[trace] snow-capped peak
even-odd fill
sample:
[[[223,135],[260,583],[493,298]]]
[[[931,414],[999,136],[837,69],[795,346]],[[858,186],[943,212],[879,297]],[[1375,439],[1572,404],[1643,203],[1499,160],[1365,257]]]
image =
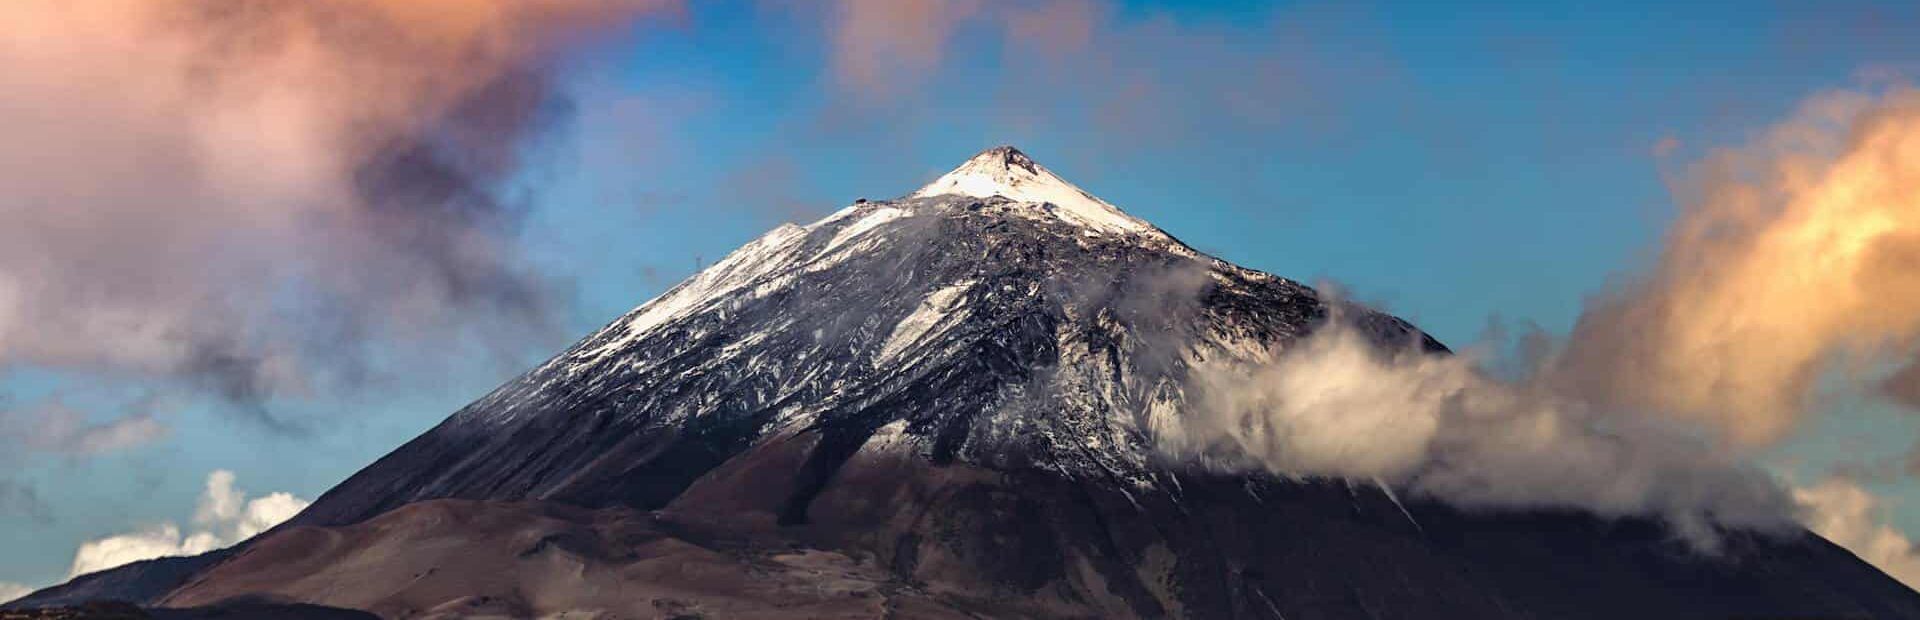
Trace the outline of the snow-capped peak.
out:
[[[1012,146],[1000,146],[982,152],[955,169],[916,191],[909,197],[924,197],[942,195],[961,195],[979,198],[998,196],[1019,202],[1051,205],[1053,214],[1065,220],[1102,232],[1148,233],[1157,231],[1153,226],[1128,214],[1059,177]]]

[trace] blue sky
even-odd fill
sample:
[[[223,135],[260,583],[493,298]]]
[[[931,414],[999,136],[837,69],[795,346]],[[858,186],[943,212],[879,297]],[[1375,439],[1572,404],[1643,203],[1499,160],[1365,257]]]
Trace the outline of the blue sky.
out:
[[[1674,208],[1667,181],[1710,149],[1738,144],[1790,114],[1809,95],[1920,69],[1920,6],[1891,3],[1533,3],[1296,5],[1253,2],[1129,2],[1099,14],[1089,46],[1058,62],[1012,44],[984,24],[961,24],[932,67],[900,75],[899,93],[866,92],[834,76],[832,36],[820,19],[754,2],[715,2],[646,23],[580,54],[565,69],[576,113],[519,178],[534,206],[518,240],[533,263],[568,285],[564,336],[503,356],[393,380],[362,393],[284,399],[273,406],[327,422],[317,431],[296,436],[274,433],[189,396],[162,404],[172,433],[149,446],[104,455],[60,457],[23,465],[18,477],[45,499],[49,515],[0,515],[0,582],[44,584],[60,580],[80,541],[188,516],[208,470],[233,469],[244,488],[312,497],[507,378],[780,222],[814,220],[857,198],[902,195],[985,147],[1013,143],[1059,174],[1209,253],[1247,266],[1310,282],[1335,281],[1357,298],[1401,314],[1451,344],[1474,342],[1494,318],[1565,332],[1587,296],[1647,260]],[[1840,399],[1815,433],[1780,449],[1779,463],[1810,476],[1834,458],[1907,449],[1915,426],[1868,403]],[[24,403],[52,393],[94,412],[122,408],[148,394],[153,379],[83,375],[17,365],[0,374],[0,391]],[[1920,494],[1902,484],[1882,488],[1905,500],[1897,521],[1920,528]]]

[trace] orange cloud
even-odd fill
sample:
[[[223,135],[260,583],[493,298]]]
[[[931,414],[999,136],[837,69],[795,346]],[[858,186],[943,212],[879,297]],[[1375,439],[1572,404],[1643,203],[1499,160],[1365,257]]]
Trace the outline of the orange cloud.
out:
[[[942,62],[949,40],[959,24],[981,9],[978,0],[838,0],[831,9],[832,71],[841,85],[886,94],[915,84],[920,76],[932,73]]]
[[[1104,6],[1092,0],[1054,0],[1010,9],[1003,16],[1008,37],[1011,42],[1035,49],[1050,56],[1058,56],[1085,51],[1094,39],[1096,25],[1103,19]]]
[[[1840,360],[1854,359],[1857,368],[1911,357],[1920,329],[1920,91],[1902,88],[1880,93],[1839,92],[1814,98],[1795,116],[1752,145],[1715,154],[1693,176],[1678,220],[1667,236],[1658,266],[1644,278],[1604,297],[1580,320],[1558,372],[1596,400],[1634,409],[1667,412],[1710,425],[1735,445],[1765,445],[1783,438],[1807,409],[1814,383]]]

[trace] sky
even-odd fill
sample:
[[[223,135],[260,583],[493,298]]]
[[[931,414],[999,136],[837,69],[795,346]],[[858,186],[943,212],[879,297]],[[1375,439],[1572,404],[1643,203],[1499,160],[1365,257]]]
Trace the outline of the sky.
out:
[[[180,132],[249,157],[206,164],[263,169],[261,187],[219,187],[231,211],[201,207],[205,187],[93,196],[73,189],[123,172],[0,185],[0,200],[72,242],[23,259],[1,251],[0,350],[0,505],[0,584],[51,585],[68,577],[81,544],[130,533],[238,535],[235,487],[252,492],[267,513],[318,494],[488,390],[782,222],[810,223],[857,199],[901,196],[987,147],[1011,143],[1067,179],[1206,252],[1248,267],[1323,286],[1405,317],[1456,348],[1531,326],[1568,335],[1592,298],[1655,263],[1694,172],[1716,152],[1751,143],[1825,93],[1895,89],[1920,71],[1920,5],[1861,2],[1657,3],[1340,3],[916,0],[877,10],[858,0],[647,2],[584,20],[514,15],[512,44],[485,65],[450,64],[476,77],[473,86],[421,88],[343,112],[271,88],[174,107],[106,138],[65,119],[96,107],[49,111],[44,135],[96,163],[99,149],[130,149]],[[1871,492],[1895,529],[1920,530],[1920,485],[1901,475],[1859,473],[1905,454],[1920,434],[1915,419],[1842,379],[1823,379],[1806,428],[1762,454],[1768,468],[1807,485],[1841,470]],[[391,209],[297,210],[267,218],[255,204],[333,196],[307,181],[410,150],[317,140],[337,118],[368,121],[388,138],[476,156],[449,163],[490,193],[454,216]],[[159,325],[109,318],[8,332],[11,317],[39,317],[31,304],[8,305],[7,275],[60,274],[27,295],[188,317]],[[0,61],[31,70],[70,66],[83,56],[31,55],[49,31],[7,22]],[[386,67],[440,49],[427,42],[368,60],[349,86],[419,83]],[[151,331],[210,335],[220,354],[131,354]],[[296,139],[208,124],[206,118],[321,127]],[[109,220],[135,220],[178,244],[95,235]],[[143,27],[88,30],[137,50],[161,47]],[[364,173],[348,201],[363,207],[410,193],[368,191]],[[44,82],[34,89],[90,101],[88,83]],[[456,130],[505,124],[513,137],[503,146]],[[195,294],[116,292],[151,279]],[[224,284],[203,285],[202,264],[234,269]],[[312,57],[357,63],[320,39]],[[534,104],[502,106],[498,91],[535,95]],[[49,11],[28,17],[53,22],[92,18]],[[313,329],[283,348],[271,334]],[[189,217],[216,223],[175,230],[169,222]],[[149,172],[151,160],[128,157],[128,170]],[[0,161],[29,161],[21,151],[0,150]],[[181,271],[139,271],[176,260]],[[9,98],[0,109],[41,110]]]

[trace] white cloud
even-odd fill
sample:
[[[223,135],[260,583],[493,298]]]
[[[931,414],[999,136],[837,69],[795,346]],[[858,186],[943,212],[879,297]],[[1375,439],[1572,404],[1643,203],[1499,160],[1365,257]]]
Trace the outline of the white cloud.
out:
[[[205,487],[194,517],[194,523],[205,526],[231,521],[237,518],[244,501],[244,493],[234,488],[235,474],[227,470],[215,470],[208,475]]]
[[[1599,411],[1532,378],[1504,381],[1480,370],[1473,356],[1378,350],[1367,333],[1336,319],[1306,338],[1258,359],[1232,361],[1218,358],[1195,364],[1190,392],[1194,410],[1182,416],[1155,419],[1153,429],[1161,449],[1175,456],[1230,470],[1260,469],[1287,476],[1336,477],[1406,489],[1468,508],[1574,508],[1606,516],[1646,515],[1664,518],[1684,537],[1705,549],[1714,546],[1721,526],[1778,530],[1794,524],[1795,506],[1784,485],[1735,454],[1723,452],[1665,420]]]
[[[34,591],[34,588],[23,584],[8,582],[0,582],[0,604],[7,603],[22,597]]]
[[[273,492],[264,497],[249,501],[239,520],[233,524],[232,539],[236,542],[250,538],[294,517],[311,502],[284,492]]]
[[[245,492],[234,486],[236,476],[229,470],[215,470],[209,474],[193,520],[198,529],[186,534],[174,522],[165,522],[146,529],[83,542],[76,552],[68,578],[140,561],[162,557],[195,555],[244,541],[294,516],[308,505],[308,501],[284,492],[275,492],[249,501]]]
[[[1805,522],[1808,528],[1877,567],[1889,575],[1912,587],[1920,588],[1920,552],[1909,537],[1886,522],[1880,498],[1851,480],[1833,476],[1813,486],[1794,489],[1794,498],[1806,509]]]
[[[75,554],[69,578],[138,561],[162,557],[192,555],[209,551],[220,546],[215,536],[208,532],[198,532],[184,538],[177,524],[167,522],[144,530],[116,535],[82,543]]]

